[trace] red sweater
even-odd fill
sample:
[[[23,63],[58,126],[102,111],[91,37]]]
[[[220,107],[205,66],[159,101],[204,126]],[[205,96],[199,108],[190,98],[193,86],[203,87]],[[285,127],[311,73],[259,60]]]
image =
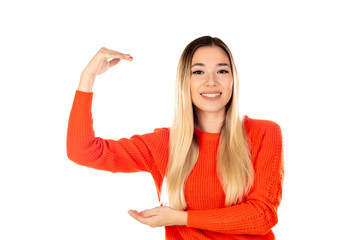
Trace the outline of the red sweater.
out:
[[[255,180],[251,191],[242,203],[234,206],[225,207],[225,195],[216,172],[216,152],[219,141],[220,133],[207,133],[195,128],[194,132],[197,136],[199,147],[199,155],[198,160],[185,185],[185,197],[188,205],[187,209],[188,215],[187,226],[165,226],[166,239],[255,239],[259,240],[268,239],[276,239],[271,229],[278,221],[276,212],[282,198],[282,185],[284,173],[283,160],[282,134],[279,125],[274,122],[267,120],[252,119],[245,115],[243,120],[248,134],[248,141],[251,145],[251,158],[255,171]],[[160,190],[166,170],[168,160],[169,128],[156,128],[154,132],[141,135],[133,135],[130,139],[122,138],[118,140],[104,139],[94,135],[92,115],[91,111],[93,92],[84,92],[76,90],[74,100],[69,119],[67,137],[67,157],[78,164],[97,169],[113,172],[136,172],[145,171],[151,173],[156,185],[158,196],[160,201]]]

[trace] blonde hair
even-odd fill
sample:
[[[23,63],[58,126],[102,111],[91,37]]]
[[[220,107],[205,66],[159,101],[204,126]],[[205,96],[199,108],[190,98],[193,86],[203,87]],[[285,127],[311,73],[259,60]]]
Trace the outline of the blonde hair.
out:
[[[175,108],[173,122],[170,132],[169,160],[166,175],[161,192],[166,190],[169,204],[172,208],[180,210],[186,209],[187,205],[184,193],[184,188],[186,180],[194,167],[199,154],[199,148],[194,131],[194,121],[196,117],[191,99],[190,86],[191,63],[194,54],[197,49],[204,46],[217,46],[222,48],[227,54],[229,58],[234,81],[232,97],[226,107],[226,116],[221,130],[218,151],[217,171],[226,195],[225,205],[230,206],[238,203],[250,192],[254,177],[254,171],[250,156],[250,150],[246,140],[246,132],[243,124],[239,116],[238,108],[239,84],[238,75],[231,52],[225,43],[217,37],[204,36],[191,41],[184,50],[180,58],[178,66],[175,90]]]

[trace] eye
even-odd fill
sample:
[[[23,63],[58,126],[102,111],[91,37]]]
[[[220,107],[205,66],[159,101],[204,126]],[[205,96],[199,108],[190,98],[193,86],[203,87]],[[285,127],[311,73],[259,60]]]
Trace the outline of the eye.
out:
[[[220,70],[219,73],[223,74],[228,73],[230,72],[226,70]]]
[[[203,74],[203,71],[197,70],[199,71],[195,71],[191,73],[193,74]]]

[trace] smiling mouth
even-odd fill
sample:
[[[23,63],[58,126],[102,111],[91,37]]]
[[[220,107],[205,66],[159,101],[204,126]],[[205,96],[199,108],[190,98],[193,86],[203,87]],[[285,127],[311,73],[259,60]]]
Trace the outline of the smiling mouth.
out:
[[[214,98],[222,94],[223,93],[218,93],[210,94],[200,93],[200,95],[211,98]]]

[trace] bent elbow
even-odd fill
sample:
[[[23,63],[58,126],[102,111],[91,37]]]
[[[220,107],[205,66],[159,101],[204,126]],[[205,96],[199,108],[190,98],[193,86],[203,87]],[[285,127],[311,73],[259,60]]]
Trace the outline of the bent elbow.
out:
[[[68,159],[77,164],[83,166],[88,166],[90,162],[89,158],[89,154],[86,151],[67,146],[66,152],[67,150],[67,155]]]
[[[75,151],[71,149],[67,148],[67,155],[68,159],[75,163],[79,165],[83,165],[80,163],[82,163],[80,155]]]
[[[269,208],[267,208],[264,214],[262,226],[258,228],[258,230],[257,234],[260,235],[266,235],[278,222],[278,218],[276,210]]]
[[[103,151],[103,145],[101,141],[98,141],[98,138],[91,140],[83,142],[79,142],[75,141],[71,138],[68,138],[66,145],[67,156],[69,160],[70,160],[79,165],[91,167],[91,166],[101,155]]]

